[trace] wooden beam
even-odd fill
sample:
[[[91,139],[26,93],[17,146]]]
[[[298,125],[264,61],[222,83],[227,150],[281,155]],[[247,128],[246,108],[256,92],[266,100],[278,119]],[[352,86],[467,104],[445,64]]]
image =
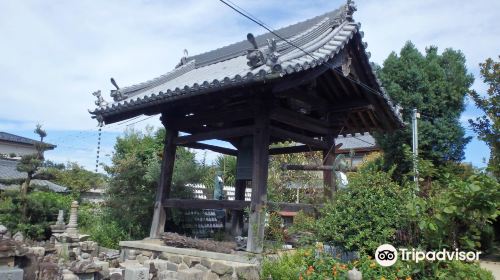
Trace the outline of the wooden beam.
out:
[[[178,133],[177,131],[166,128],[166,135],[164,145],[160,179],[156,194],[153,217],[150,232],[150,238],[159,238],[164,229],[166,220],[166,212],[162,205],[162,202],[169,197],[170,193],[174,166],[176,154],[176,146],[174,143]]]
[[[181,117],[171,117],[167,118],[167,123],[170,127],[174,127],[180,131],[188,130],[190,128],[196,127],[200,127],[214,123],[225,122],[232,122],[247,119],[251,119],[253,116],[253,111],[243,107],[241,108],[227,110],[204,112],[200,112],[195,114]]]
[[[269,149],[269,153],[270,155],[289,154],[298,153],[311,152],[324,150],[322,148],[312,147],[310,147],[306,145],[296,145],[298,146],[281,147],[273,148]]]
[[[164,203],[164,207],[170,208],[189,209],[220,209],[243,210],[251,205],[249,201],[235,200],[232,201],[228,200],[216,200],[194,199],[167,199]]]
[[[270,155],[289,154],[297,153],[312,152],[325,150],[322,148],[314,147],[310,147],[306,145],[299,145],[295,146],[283,147],[272,148],[268,151]],[[343,144],[337,144],[335,148],[337,152]]]
[[[330,130],[326,122],[321,121],[308,116],[288,109],[282,108],[277,107],[272,110],[271,115],[271,119],[297,128],[302,129],[316,133],[321,134],[327,134]]]
[[[163,204],[165,208],[192,209],[218,209],[239,210],[243,210],[250,206],[251,202],[242,200],[216,200],[194,199],[166,199]],[[297,212],[302,210],[307,213],[315,213],[316,205],[306,204],[287,203],[279,202],[268,202],[264,205],[268,208],[273,211],[292,211]]]
[[[269,209],[273,211],[286,211],[295,212],[302,211],[306,213],[310,213],[312,214],[316,213],[316,206],[311,204],[295,203],[272,202],[271,202],[267,203]],[[320,204],[318,208],[322,208]]]
[[[327,143],[324,142],[301,134],[296,133],[283,129],[277,127],[271,126],[271,135],[280,139],[286,140],[290,140],[308,145],[319,148],[328,149],[330,148]]]
[[[212,145],[207,144],[203,143],[195,142],[193,143],[182,144],[181,146],[197,149],[208,150],[226,155],[237,156],[238,150]]]
[[[329,102],[323,98],[306,91],[298,88],[294,88],[284,92],[277,94],[277,97],[282,98],[290,98],[295,99],[308,104],[315,110],[322,112],[328,111],[329,107]]]
[[[223,129],[215,130],[208,132],[203,132],[185,136],[180,136],[175,140],[175,144],[182,145],[195,142],[214,139],[222,139],[238,137],[247,135],[251,135],[253,132],[253,126],[242,126],[240,127],[229,128]]]
[[[322,74],[330,68],[324,64],[309,70],[305,71],[305,73],[301,73],[297,75],[291,75],[281,80],[275,84],[272,90],[273,93],[276,93],[291,89],[302,85],[314,79]]]
[[[324,194],[326,199],[332,199],[336,190],[336,177],[335,173],[331,170],[323,170],[323,180]],[[330,148],[332,149],[327,149],[323,150],[323,165],[333,165],[335,158],[335,148]],[[325,137],[327,142],[331,146],[335,146],[335,139],[333,135],[329,135]]]

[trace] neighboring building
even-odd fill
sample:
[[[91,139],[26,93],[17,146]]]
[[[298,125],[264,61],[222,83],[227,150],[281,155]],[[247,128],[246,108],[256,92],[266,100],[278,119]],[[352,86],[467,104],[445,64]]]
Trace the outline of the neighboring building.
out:
[[[343,144],[336,152],[336,154],[343,154],[347,157],[352,161],[352,166],[356,167],[362,162],[364,157],[369,154],[373,152],[377,152],[381,151],[376,142],[374,138],[368,133],[361,134],[357,133],[353,135],[338,136],[335,141],[336,144]],[[350,155],[352,151],[355,155],[351,156]]]
[[[0,190],[10,190],[19,189],[21,184],[27,177],[27,173],[18,171],[17,168],[18,161],[11,159],[0,159]],[[68,188],[56,184],[47,180],[36,179],[32,179],[29,185],[38,189],[46,189],[55,192],[60,193],[64,193],[68,192]]]
[[[35,154],[37,151],[34,145],[41,142],[39,141],[24,137],[0,131],[0,156],[3,155],[3,157],[11,157],[11,155],[15,155],[17,157],[26,155],[31,154]],[[45,143],[47,150],[53,150],[56,146],[56,145]]]
[[[35,146],[39,141],[16,135],[4,132],[0,132],[0,190],[10,190],[19,189],[23,181],[27,176],[27,172],[21,172],[17,170],[18,159],[22,156],[37,153]],[[58,185],[47,180],[31,179],[30,186],[40,189],[44,189],[59,193],[64,193],[68,191],[66,187]],[[57,146],[52,144],[45,143],[47,150],[52,150]]]

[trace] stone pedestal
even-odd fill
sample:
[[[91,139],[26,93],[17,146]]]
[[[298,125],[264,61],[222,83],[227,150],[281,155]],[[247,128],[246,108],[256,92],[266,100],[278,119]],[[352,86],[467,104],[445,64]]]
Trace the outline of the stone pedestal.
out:
[[[0,280],[23,280],[23,270],[18,268],[0,267]]]
[[[149,268],[141,267],[131,267],[125,269],[124,280],[148,280],[149,278]]]

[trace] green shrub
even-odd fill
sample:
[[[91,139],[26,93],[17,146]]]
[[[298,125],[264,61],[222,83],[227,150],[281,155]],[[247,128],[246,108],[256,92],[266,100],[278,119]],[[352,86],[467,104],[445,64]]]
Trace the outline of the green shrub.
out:
[[[420,197],[409,203],[408,207],[413,221],[418,224],[421,236],[421,243],[424,247],[435,250],[443,248],[461,248],[470,250],[481,249],[488,249],[483,246],[489,244],[494,236],[489,231],[499,212],[500,200],[500,185],[495,179],[483,174],[475,174],[464,180],[455,178],[449,175],[443,176],[448,179],[448,184],[435,189],[428,198]]]
[[[364,255],[359,259],[348,263],[342,263],[338,260],[326,254],[315,254],[314,250],[299,250],[295,252],[285,253],[276,258],[265,258],[262,265],[261,279],[269,279],[270,275],[273,280],[298,279],[304,280],[312,279],[316,280],[323,279],[347,279],[347,274],[349,270],[355,268],[361,272],[363,279],[402,279],[406,280],[417,279],[425,280],[442,279],[494,280],[491,272],[481,269],[477,263],[470,263],[458,261],[424,262],[418,263],[398,260],[395,264],[389,267],[383,267],[377,264],[370,256]]]
[[[26,223],[21,223],[21,200],[19,191],[9,191],[0,193],[0,223],[4,224],[12,233],[20,231],[27,237],[38,240],[48,239],[50,236],[50,225],[55,223],[57,218],[58,210],[64,210],[68,213],[72,199],[71,196],[50,192],[39,191],[28,194],[27,200],[27,219]]]
[[[372,254],[380,244],[389,243],[399,245],[395,237],[397,231],[406,227],[408,218],[405,204],[412,199],[411,193],[407,188],[403,188],[391,180],[390,174],[379,171],[368,171],[366,172],[359,172],[351,176],[349,185],[346,189],[338,191],[334,200],[321,209],[321,215],[316,224],[317,233],[320,240],[346,249],[350,251],[358,251]]]

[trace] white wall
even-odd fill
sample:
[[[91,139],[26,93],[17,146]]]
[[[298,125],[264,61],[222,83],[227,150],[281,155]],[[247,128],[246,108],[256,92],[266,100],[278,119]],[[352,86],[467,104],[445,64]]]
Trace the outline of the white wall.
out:
[[[34,146],[21,145],[13,143],[0,142],[0,154],[4,154],[8,156],[12,153],[14,153],[21,156],[29,154],[34,154],[37,152]]]

